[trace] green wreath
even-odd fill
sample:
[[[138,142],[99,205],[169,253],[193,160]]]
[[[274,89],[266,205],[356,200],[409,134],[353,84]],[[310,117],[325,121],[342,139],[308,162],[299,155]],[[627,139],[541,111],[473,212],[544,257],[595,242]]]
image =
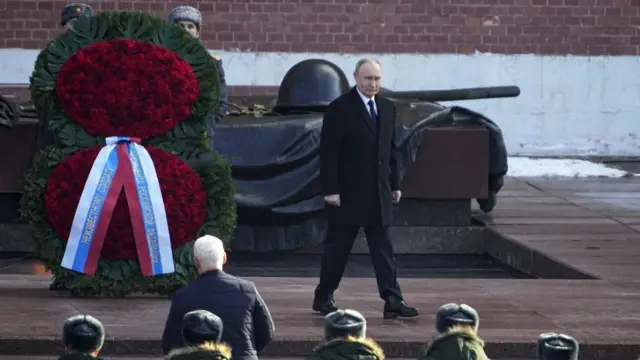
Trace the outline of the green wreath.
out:
[[[35,158],[31,169],[25,176],[24,186],[20,212],[32,227],[37,256],[54,275],[56,286],[70,290],[72,294],[80,296],[122,296],[133,293],[169,294],[186,284],[197,276],[192,257],[192,242],[173,250],[175,273],[150,277],[143,277],[137,260],[116,260],[100,259],[96,273],[92,277],[69,270],[60,266],[66,243],[53,228],[46,214],[43,201],[49,177],[59,164],[72,154],[89,147],[104,146],[104,138],[90,135],[80,126],[70,119],[61,108],[55,94],[57,75],[65,61],[79,50],[96,42],[117,39],[141,40],[165,47],[189,63],[198,81],[200,91],[190,117],[165,134],[143,140],[142,144],[159,148],[179,157],[193,168],[200,177],[207,197],[206,221],[197,235],[211,234],[217,236],[229,247],[235,228],[236,213],[233,199],[234,195],[230,166],[206,144],[206,120],[214,114],[218,102],[219,86],[217,70],[212,58],[200,41],[192,38],[177,25],[141,12],[105,12],[90,18],[80,18],[74,23],[74,27],[58,37],[38,56],[30,85],[32,100],[38,110],[41,120],[54,135],[54,144],[42,150]]]

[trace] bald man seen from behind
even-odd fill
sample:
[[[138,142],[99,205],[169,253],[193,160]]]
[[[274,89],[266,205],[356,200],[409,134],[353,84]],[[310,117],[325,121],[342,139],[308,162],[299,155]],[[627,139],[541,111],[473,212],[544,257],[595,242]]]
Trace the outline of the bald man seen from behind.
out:
[[[199,274],[198,279],[176,292],[173,297],[162,339],[163,353],[167,354],[173,349],[183,347],[182,322],[184,315],[194,310],[206,310],[221,318],[224,326],[221,341],[231,346],[233,360],[257,360],[259,352],[263,350],[272,339],[274,332],[274,326],[272,318],[267,306],[261,297],[254,283],[228,274],[223,271],[223,267],[227,260],[227,256],[222,241],[213,236],[206,235],[196,240],[193,251],[195,264]]]

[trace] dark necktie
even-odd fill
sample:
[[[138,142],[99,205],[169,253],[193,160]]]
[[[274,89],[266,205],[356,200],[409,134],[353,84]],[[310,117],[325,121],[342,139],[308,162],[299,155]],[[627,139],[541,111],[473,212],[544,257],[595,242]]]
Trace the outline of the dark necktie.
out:
[[[375,124],[377,121],[377,113],[376,113],[373,100],[369,100],[368,104],[369,106],[369,110],[371,118]]]

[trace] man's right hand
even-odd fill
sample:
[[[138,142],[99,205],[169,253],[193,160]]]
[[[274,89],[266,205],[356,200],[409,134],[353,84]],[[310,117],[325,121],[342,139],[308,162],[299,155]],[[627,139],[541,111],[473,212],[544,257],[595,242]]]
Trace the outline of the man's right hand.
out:
[[[332,194],[334,195],[330,195],[324,196],[324,201],[328,203],[329,204],[336,206],[340,206],[340,195],[338,194]]]

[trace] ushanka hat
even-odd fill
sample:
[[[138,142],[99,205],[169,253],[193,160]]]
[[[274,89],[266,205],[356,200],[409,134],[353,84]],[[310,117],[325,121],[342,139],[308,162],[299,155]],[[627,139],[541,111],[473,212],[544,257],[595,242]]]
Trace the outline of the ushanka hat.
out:
[[[188,21],[194,23],[200,28],[202,24],[202,15],[200,11],[193,7],[189,6],[180,6],[175,8],[170,12],[168,16],[168,20],[174,22]]]
[[[366,336],[366,320],[362,314],[354,310],[346,309],[340,310],[330,313],[325,318],[325,325],[324,332],[326,341],[336,338],[340,338],[349,336],[360,337]]]
[[[73,3],[67,5],[62,9],[61,14],[61,23],[60,21],[61,26],[65,26],[68,22],[79,17],[83,16],[87,16],[89,17],[93,15],[93,11],[91,6],[85,4],[79,3]]]
[[[576,339],[568,335],[556,333],[544,333],[546,334],[541,334],[537,342],[537,360],[577,360],[579,353],[579,345]]]
[[[103,324],[97,319],[89,315],[77,315],[67,319],[63,325],[62,336],[62,341],[64,346],[83,353],[88,353],[102,348],[105,336],[105,332]]]
[[[465,304],[448,303],[440,307],[436,315],[436,330],[438,333],[442,333],[452,326],[459,324],[467,324],[472,326],[477,333],[479,325],[479,316],[476,310]]]
[[[217,315],[205,310],[195,310],[184,315],[182,322],[182,336],[186,345],[191,346],[196,346],[208,342],[220,342],[223,331],[223,322]]]

